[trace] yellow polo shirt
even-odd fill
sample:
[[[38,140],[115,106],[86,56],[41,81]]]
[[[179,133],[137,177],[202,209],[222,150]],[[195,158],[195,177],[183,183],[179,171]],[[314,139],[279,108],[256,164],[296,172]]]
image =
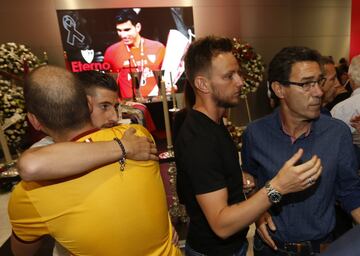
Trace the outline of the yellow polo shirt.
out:
[[[172,229],[168,212],[165,193],[159,169],[159,164],[155,161],[134,161],[127,159],[125,170],[120,172],[119,162],[108,165],[83,175],[62,181],[36,182],[20,182],[13,191],[9,202],[9,214],[14,232],[19,239],[29,242],[34,241],[47,234],[51,235],[74,255],[137,255],[181,255],[180,250],[171,243]],[[112,140],[115,136],[121,138],[125,130],[131,126],[135,127],[137,136],[152,136],[140,125],[122,125],[112,128],[98,131],[82,137],[77,141],[103,141]]]

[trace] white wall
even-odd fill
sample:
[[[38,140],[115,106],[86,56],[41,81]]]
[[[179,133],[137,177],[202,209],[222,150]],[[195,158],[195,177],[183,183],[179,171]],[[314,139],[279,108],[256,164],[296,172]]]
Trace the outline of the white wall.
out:
[[[12,41],[27,44],[40,58],[45,50],[48,54],[50,64],[60,65],[64,66],[63,53],[56,13],[56,9],[77,9],[96,8],[170,6],[193,6],[195,30],[197,36],[212,34],[234,37],[238,37],[251,43],[264,58],[267,63],[275,53],[285,46],[294,45],[303,45],[318,49],[323,55],[333,55],[336,61],[341,57],[349,55],[351,0],[215,0],[99,0],[0,0],[0,43]],[[257,118],[265,114],[269,111],[264,88],[262,88],[256,93],[249,96],[249,101],[253,118]],[[240,107],[231,112],[234,122],[243,124],[247,122],[244,109],[243,102]]]

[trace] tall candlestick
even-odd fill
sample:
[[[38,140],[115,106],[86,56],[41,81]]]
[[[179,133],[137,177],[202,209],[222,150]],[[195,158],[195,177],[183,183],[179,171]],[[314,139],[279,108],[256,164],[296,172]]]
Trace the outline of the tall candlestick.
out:
[[[6,163],[10,163],[12,160],[10,152],[8,147],[6,138],[3,130],[0,124],[0,143],[2,150],[4,154],[5,160]]]
[[[175,112],[179,111],[179,109],[177,107],[175,93],[175,89],[173,83],[172,74],[173,73],[169,72],[170,76],[171,90],[172,99],[173,103],[173,108],[168,111]]]
[[[168,150],[172,150],[173,147],[172,142],[170,124],[169,113],[168,108],[168,104],[166,94],[165,81],[161,80],[161,91],[163,107],[164,116],[165,126],[166,133],[167,145]]]
[[[247,97],[245,94],[244,100],[245,98],[245,102],[248,118],[249,122],[253,121],[252,120],[249,106]]]

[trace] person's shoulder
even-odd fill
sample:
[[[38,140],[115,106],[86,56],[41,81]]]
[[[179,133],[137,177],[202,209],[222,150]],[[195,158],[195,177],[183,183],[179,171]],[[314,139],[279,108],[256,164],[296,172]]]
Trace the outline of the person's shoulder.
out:
[[[203,128],[208,127],[209,129],[214,128],[217,126],[208,116],[201,112],[191,109],[187,111],[184,122],[192,126],[190,127],[198,128],[201,130],[208,130]]]
[[[331,116],[338,118],[340,114],[340,113],[344,107],[347,107],[345,106],[349,103],[347,103],[349,99],[347,99],[338,103],[332,108],[330,112],[331,114]]]
[[[250,131],[254,130],[255,131],[261,129],[259,130],[263,130],[267,127],[272,126],[277,122],[277,116],[275,112],[274,112],[251,122],[247,125],[246,130]]]
[[[165,47],[161,42],[145,38],[144,39],[144,43],[145,47],[161,48],[165,48]]]
[[[200,112],[196,111],[192,109],[187,110],[187,111],[183,121],[180,129],[180,133],[182,138],[188,140],[200,139],[201,138],[206,137],[216,132],[216,129],[217,125],[212,121],[204,114]]]
[[[130,128],[134,128],[136,132],[134,133],[138,136],[147,137],[153,140],[152,136],[151,135],[147,130],[146,128],[140,125],[134,124],[123,124],[108,128],[97,130],[90,131],[86,133],[77,139],[78,142],[89,142],[104,141],[108,141],[112,140],[116,137],[120,139],[121,139],[126,130]]]
[[[357,94],[350,97],[345,99],[346,100],[341,101],[334,106],[331,110],[332,115],[335,115],[332,113],[336,113],[341,110],[347,108],[351,109],[354,108],[354,103],[360,101],[360,94]]]
[[[115,51],[118,51],[121,47],[122,49],[122,44],[123,46],[122,42],[118,42],[116,43],[115,43],[106,48],[105,53],[105,55],[111,53]]]
[[[130,128],[136,129],[135,130],[136,132],[134,133],[138,136],[140,136],[147,137],[153,140],[153,138],[151,134],[144,126],[137,124],[120,124],[122,125],[115,126],[109,129],[112,130],[118,136],[122,136],[125,131]]]
[[[317,120],[316,122],[320,125],[317,126],[320,128],[320,132],[323,130],[339,130],[337,131],[344,130],[349,130],[349,127],[341,120],[324,114],[320,114],[320,116]]]

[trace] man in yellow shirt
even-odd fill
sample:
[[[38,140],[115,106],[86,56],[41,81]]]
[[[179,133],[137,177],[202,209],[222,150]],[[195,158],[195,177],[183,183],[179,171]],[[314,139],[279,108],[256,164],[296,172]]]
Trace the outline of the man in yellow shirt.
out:
[[[166,204],[166,199],[159,170],[159,164],[154,161],[137,161],[125,159],[125,151],[120,141],[116,140],[113,151],[122,152],[122,156],[119,162],[104,166],[86,174],[76,176],[66,179],[38,182],[20,182],[13,191],[9,204],[9,217],[13,226],[12,249],[15,255],[32,255],[41,243],[42,236],[49,234],[53,237],[74,255],[181,255],[180,251],[171,242],[172,231]],[[87,142],[120,139],[129,126],[121,126],[99,131],[94,130],[90,122],[88,106],[84,92],[80,89],[75,78],[71,73],[59,68],[49,66],[45,66],[32,71],[25,85],[25,97],[29,114],[29,119],[35,127],[41,128],[45,132],[53,137],[55,142],[75,140]],[[134,126],[137,136],[151,137],[145,129],[139,126]]]

